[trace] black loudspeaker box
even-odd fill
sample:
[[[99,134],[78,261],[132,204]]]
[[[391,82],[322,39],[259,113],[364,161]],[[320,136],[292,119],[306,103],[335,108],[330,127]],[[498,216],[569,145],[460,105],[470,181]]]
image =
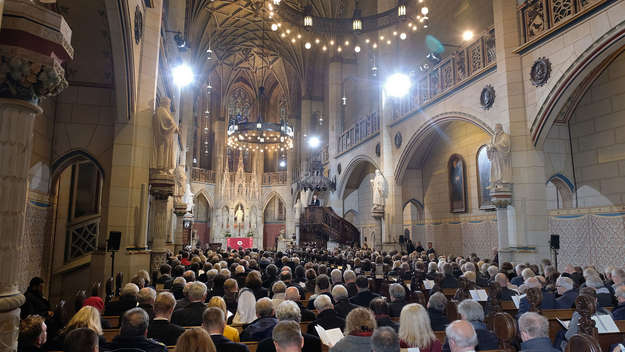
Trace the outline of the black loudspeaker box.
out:
[[[122,232],[116,231],[111,231],[109,234],[109,238],[107,242],[107,251],[117,251],[120,249],[121,233]]]
[[[555,234],[551,234],[550,239],[550,248],[553,249],[560,249],[560,246],[559,235]]]

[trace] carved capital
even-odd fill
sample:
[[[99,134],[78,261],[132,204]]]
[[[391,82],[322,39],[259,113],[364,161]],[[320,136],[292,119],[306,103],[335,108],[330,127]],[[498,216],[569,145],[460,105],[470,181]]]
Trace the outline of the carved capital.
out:
[[[173,195],[175,186],[175,180],[173,175],[163,170],[151,170],[150,181],[150,193],[157,199],[162,200],[166,200]]]
[[[498,184],[494,189],[493,187],[490,191],[491,202],[498,208],[507,208],[512,202],[512,184],[506,183]]]

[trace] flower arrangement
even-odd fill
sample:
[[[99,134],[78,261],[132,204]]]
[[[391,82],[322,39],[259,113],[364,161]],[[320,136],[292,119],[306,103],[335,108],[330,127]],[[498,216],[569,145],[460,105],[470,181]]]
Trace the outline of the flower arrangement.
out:
[[[232,236],[232,234],[228,231],[227,230],[224,234],[224,238],[231,238]]]
[[[254,237],[255,233],[254,235],[254,232],[250,231],[247,233],[247,237]]]

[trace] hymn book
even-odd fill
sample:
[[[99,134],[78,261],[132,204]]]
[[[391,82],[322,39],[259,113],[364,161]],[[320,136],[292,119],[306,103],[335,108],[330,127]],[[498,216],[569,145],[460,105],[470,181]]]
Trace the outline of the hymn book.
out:
[[[519,309],[520,305],[520,302],[522,298],[526,297],[526,294],[522,294],[524,295],[516,295],[511,297],[517,309]]]
[[[434,286],[434,281],[432,280],[423,280],[424,288],[427,290],[431,290]]]
[[[594,322],[595,320],[595,325],[599,334],[616,333],[620,332],[619,328],[616,325],[613,319],[610,315],[593,315],[592,318]],[[557,318],[557,320],[564,328],[568,330],[570,324],[570,320],[563,321]]]
[[[471,295],[471,298],[476,301],[486,301],[488,300],[488,296],[485,290],[481,289],[479,290],[469,290]]]
[[[315,329],[322,343],[327,346],[332,347],[339,341],[344,337],[344,336],[340,328],[336,328],[327,330],[319,325],[315,325]]]

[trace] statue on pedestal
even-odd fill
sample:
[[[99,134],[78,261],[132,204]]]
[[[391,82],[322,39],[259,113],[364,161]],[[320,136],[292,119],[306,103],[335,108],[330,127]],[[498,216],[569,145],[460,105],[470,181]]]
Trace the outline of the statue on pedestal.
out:
[[[386,193],[385,186],[385,180],[382,174],[381,174],[380,170],[375,170],[375,177],[370,181],[372,186],[372,212],[383,212],[384,210]]]
[[[510,184],[512,181],[511,153],[510,138],[509,134],[505,133],[501,124],[496,124],[495,129],[495,133],[492,138],[487,150],[487,156],[491,162],[490,179],[490,184],[487,189],[498,189],[502,188],[504,184]]]
[[[175,134],[180,132],[179,128],[170,112],[170,100],[167,96],[160,99],[159,105],[153,118],[154,147],[152,157],[152,168],[170,174],[176,165],[174,142]]]
[[[175,202],[181,203],[183,202],[183,198],[185,194],[186,188],[186,174],[183,165],[178,165],[174,170],[175,183],[175,187],[174,194]]]
[[[240,228],[243,226],[244,222],[244,215],[243,206],[241,205],[239,205],[235,212],[235,222],[239,227]]]

